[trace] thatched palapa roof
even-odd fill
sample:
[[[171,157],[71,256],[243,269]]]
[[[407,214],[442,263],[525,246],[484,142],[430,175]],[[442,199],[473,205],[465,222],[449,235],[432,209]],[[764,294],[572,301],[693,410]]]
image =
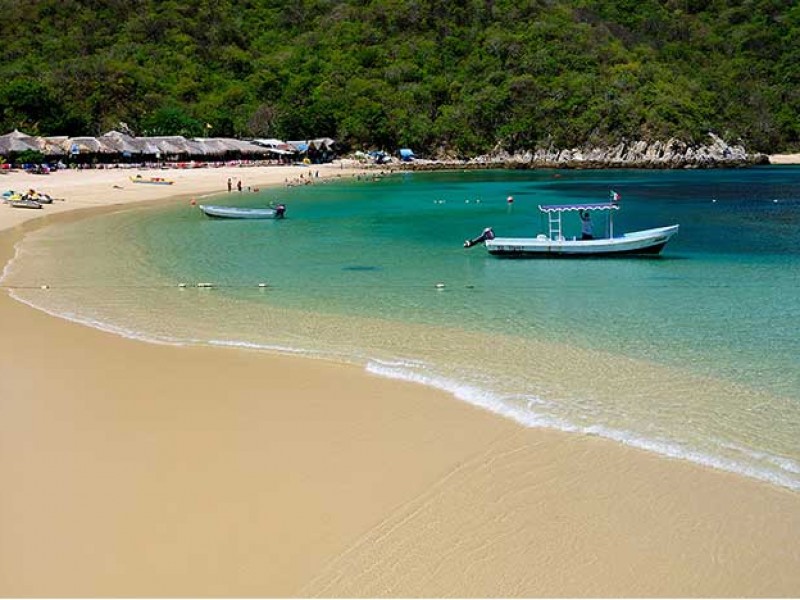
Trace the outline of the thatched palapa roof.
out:
[[[7,155],[12,153],[16,153],[28,151],[40,151],[36,138],[15,130],[13,132],[0,136],[0,154]]]
[[[81,136],[77,137],[59,136],[34,137],[15,131],[0,137],[0,153],[5,155],[31,150],[40,151],[49,157],[76,155],[170,156],[195,157],[223,157],[227,155],[291,155],[297,153],[297,148],[292,143],[274,139],[247,141],[229,138],[200,138],[188,139],[182,136],[157,136],[135,137],[116,131],[110,131],[98,137]],[[321,138],[307,142],[318,148],[332,146],[334,141],[329,138]]]

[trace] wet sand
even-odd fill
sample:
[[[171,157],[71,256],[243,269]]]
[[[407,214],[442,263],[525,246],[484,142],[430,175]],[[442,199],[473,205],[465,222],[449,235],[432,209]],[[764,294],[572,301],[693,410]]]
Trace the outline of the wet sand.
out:
[[[605,440],[527,428],[462,403],[442,392],[410,383],[381,379],[349,365],[233,349],[162,346],[126,339],[47,315],[17,302],[0,289],[0,331],[5,358],[0,371],[0,596],[323,596],[464,597],[571,596],[800,596],[800,494],[737,476],[654,455]],[[116,206],[123,193],[107,198],[110,179],[89,176],[58,187],[57,173],[30,186],[66,199],[60,213],[79,207]],[[187,201],[185,196],[221,188],[227,176],[219,170],[185,172],[185,185],[129,190],[130,201]],[[79,215],[53,216],[55,205],[35,212],[49,215],[30,224],[6,220],[12,208],[0,206],[0,263],[5,264],[25,229]]]

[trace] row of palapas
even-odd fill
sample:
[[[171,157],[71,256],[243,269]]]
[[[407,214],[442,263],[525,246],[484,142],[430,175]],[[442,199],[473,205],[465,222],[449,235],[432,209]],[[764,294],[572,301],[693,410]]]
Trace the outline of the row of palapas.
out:
[[[230,138],[186,138],[182,136],[161,136],[135,137],[115,130],[96,137],[34,136],[16,130],[0,137],[0,156],[12,158],[26,152],[39,152],[46,157],[61,158],[86,156],[125,159],[169,159],[176,160],[242,158],[288,158],[312,155],[331,155],[334,151],[335,141],[329,138],[287,142],[275,139],[256,139],[247,141]]]

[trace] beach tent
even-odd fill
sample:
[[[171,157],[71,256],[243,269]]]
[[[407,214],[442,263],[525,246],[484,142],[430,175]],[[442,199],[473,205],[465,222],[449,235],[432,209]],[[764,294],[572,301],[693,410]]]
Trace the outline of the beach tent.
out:
[[[400,156],[402,160],[407,161],[414,160],[415,156],[414,152],[410,149],[406,148],[403,148],[398,151]]]
[[[309,147],[309,143],[305,141],[291,141],[287,142],[289,146],[293,147],[296,151],[300,153],[304,153],[308,151]]]
[[[368,154],[375,162],[377,164],[383,164],[388,163],[390,159],[389,155],[385,152],[381,150],[371,150]]]

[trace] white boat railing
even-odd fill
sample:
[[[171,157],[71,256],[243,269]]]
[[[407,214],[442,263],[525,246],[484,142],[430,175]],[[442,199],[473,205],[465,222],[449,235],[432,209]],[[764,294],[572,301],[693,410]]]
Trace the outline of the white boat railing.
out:
[[[566,205],[539,205],[539,210],[548,215],[548,234],[550,239],[554,241],[562,240],[562,212],[599,211],[609,211],[608,218],[608,239],[613,238],[613,210],[619,210],[620,206],[617,202],[608,202],[606,203],[590,203]]]

